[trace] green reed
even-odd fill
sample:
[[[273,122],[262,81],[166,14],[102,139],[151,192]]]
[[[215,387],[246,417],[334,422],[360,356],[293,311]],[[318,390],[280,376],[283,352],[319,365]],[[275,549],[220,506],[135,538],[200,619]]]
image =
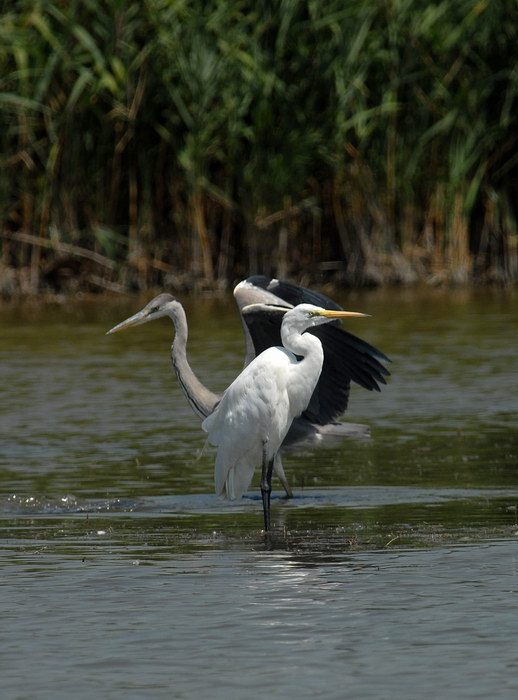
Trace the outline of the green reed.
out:
[[[335,279],[346,284],[493,281],[512,281],[518,279],[518,249],[516,191],[518,166],[518,5],[510,0],[429,0],[285,0],[280,2],[132,0],[23,0],[3,3],[0,24],[0,230],[3,234],[2,265],[29,270],[33,290],[49,282],[58,259],[82,248],[110,259],[105,266],[84,257],[76,272],[88,284],[215,286],[255,271]]]

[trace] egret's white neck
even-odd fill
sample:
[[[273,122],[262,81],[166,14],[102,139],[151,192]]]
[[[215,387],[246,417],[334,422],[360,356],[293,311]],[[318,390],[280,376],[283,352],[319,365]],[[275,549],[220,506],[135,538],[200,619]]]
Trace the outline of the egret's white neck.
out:
[[[305,329],[301,331],[300,324],[300,319],[292,318],[288,316],[284,318],[281,328],[281,338],[284,347],[297,355],[307,358],[312,355],[317,359],[320,357],[323,361],[323,351],[321,342],[316,336],[304,332]]]
[[[302,360],[291,367],[291,377],[290,381],[292,386],[291,399],[292,409],[295,416],[300,415],[307,407],[317,384],[322,369],[324,356],[323,348],[319,339],[312,334],[301,332],[300,318],[295,320],[285,317],[281,329],[281,337],[284,347],[296,355],[302,356]]]

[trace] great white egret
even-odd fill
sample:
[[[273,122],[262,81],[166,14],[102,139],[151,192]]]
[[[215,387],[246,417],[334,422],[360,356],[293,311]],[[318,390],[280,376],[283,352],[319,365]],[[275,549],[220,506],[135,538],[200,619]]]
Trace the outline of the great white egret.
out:
[[[365,316],[365,314],[340,310],[328,310],[309,304],[301,304],[287,311],[282,320],[281,331],[282,347],[269,347],[251,361],[228,388],[214,411],[202,422],[202,429],[208,433],[209,442],[217,448],[215,467],[215,483],[216,493],[230,499],[238,498],[249,488],[256,466],[262,465],[261,487],[265,533],[271,530],[270,501],[272,474],[278,452],[294,419],[308,407],[322,370],[324,353],[321,341],[316,336],[303,332],[336,319]]]
[[[309,404],[300,417],[295,418],[284,440],[283,449],[330,435],[341,437],[368,437],[369,428],[363,425],[337,422],[347,408],[351,381],[369,390],[379,390],[379,383],[385,383],[385,377],[390,373],[380,361],[388,361],[385,355],[366,342],[342,329],[340,325],[329,324],[308,330],[320,339],[324,349],[324,360],[321,375]],[[285,312],[299,303],[311,303],[328,310],[342,310],[335,302],[322,294],[294,284],[257,275],[239,283],[233,291],[242,318],[246,343],[246,364],[267,347],[281,345],[280,328]],[[167,316],[174,322],[175,334],[171,349],[172,363],[180,385],[194,412],[202,419],[211,414],[221,397],[203,385],[190,367],[187,357],[188,326],[185,312],[181,302],[165,292],[154,298],[140,311],[109,330],[110,334]],[[292,493],[283,470],[281,457],[278,453],[274,469],[289,497]]]

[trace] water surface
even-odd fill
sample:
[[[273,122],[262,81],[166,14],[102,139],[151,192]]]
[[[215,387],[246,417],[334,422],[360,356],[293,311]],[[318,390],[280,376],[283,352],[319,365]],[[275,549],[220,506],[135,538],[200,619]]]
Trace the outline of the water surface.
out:
[[[287,455],[283,462],[297,497],[287,502],[277,489],[271,509],[276,533],[268,546],[261,535],[262,514],[258,488],[236,504],[224,503],[212,493],[213,454],[174,379],[168,359],[172,328],[167,319],[109,338],[104,331],[139,308],[147,298],[0,306],[0,528],[1,698],[90,698],[95,692],[107,698],[262,697],[415,697],[416,686],[424,697],[512,698],[518,689],[517,541],[518,535],[518,374],[516,361],[517,297],[508,293],[436,293],[355,294],[341,300],[346,307],[374,315],[347,325],[392,358],[390,384],[379,394],[354,388],[347,419],[371,425],[371,441],[344,441]],[[243,353],[240,327],[230,299],[186,299],[191,363],[210,387],[221,391],[241,369]]]

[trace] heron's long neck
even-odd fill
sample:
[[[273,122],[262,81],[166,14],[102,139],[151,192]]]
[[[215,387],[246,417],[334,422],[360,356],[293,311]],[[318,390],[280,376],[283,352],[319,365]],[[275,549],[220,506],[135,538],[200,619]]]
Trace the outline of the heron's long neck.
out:
[[[202,384],[189,365],[187,358],[187,349],[188,329],[186,316],[182,306],[178,305],[168,312],[175,326],[175,336],[171,348],[171,359],[178,380],[194,412],[201,418],[207,417],[214,409],[219,397]]]
[[[319,379],[322,368],[324,357],[323,347],[319,339],[314,335],[307,333],[301,333],[299,329],[284,321],[281,327],[281,338],[285,348],[303,359],[291,367],[292,383],[297,382],[298,390],[292,394],[296,400],[295,411],[299,414],[306,409]]]

